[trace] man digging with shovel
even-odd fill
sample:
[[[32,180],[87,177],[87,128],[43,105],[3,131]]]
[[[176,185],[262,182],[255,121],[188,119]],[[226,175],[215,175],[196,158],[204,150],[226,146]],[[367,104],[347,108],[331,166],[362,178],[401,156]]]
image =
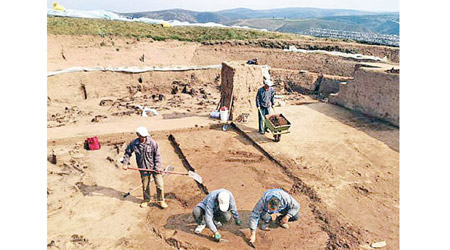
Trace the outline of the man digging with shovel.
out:
[[[270,189],[264,193],[259,201],[254,208],[250,216],[249,221],[249,225],[251,232],[249,243],[252,245],[256,240],[256,231],[260,219],[262,221],[261,228],[262,230],[269,231],[269,224],[272,219],[272,214],[280,213],[279,214],[276,219],[277,223],[283,228],[288,229],[289,227],[288,221],[295,221],[299,219],[299,212],[300,206],[298,202],[291,196],[282,189]]]
[[[163,209],[168,207],[168,206],[164,199],[164,185],[162,173],[163,171],[161,163],[161,156],[157,142],[151,138],[149,132],[145,127],[142,126],[137,128],[136,133],[138,138],[131,141],[126,150],[122,162],[124,171],[128,169],[129,160],[133,153],[134,152],[136,156],[136,161],[139,169],[147,169],[151,171],[139,171],[141,178],[143,190],[143,195],[144,199],[140,206],[143,208],[147,207],[151,197],[150,192],[151,175],[154,177],[157,195],[157,204]]]
[[[225,223],[231,220],[231,216],[233,215],[236,224],[241,226],[241,223],[234,198],[231,192],[225,189],[220,189],[210,192],[207,197],[196,206],[193,211],[193,216],[198,225],[195,230],[195,234],[200,234],[206,226],[214,233],[213,237],[215,241],[219,242],[221,240],[221,236],[216,227],[221,227],[223,222]]]

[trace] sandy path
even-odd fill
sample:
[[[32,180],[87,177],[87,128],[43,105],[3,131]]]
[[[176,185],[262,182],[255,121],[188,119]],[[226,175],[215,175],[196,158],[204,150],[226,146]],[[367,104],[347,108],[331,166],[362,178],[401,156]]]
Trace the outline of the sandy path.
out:
[[[241,127],[268,152],[287,163],[293,173],[314,189],[322,200],[333,211],[338,213],[342,222],[349,222],[367,233],[369,242],[385,240],[389,249],[397,249],[399,236],[399,153],[380,141],[366,133],[370,126],[360,130],[349,126],[321,111],[326,110],[330,112],[338,107],[327,104],[320,103],[316,104],[278,108],[278,112],[283,113],[293,125],[290,130],[290,134],[282,135],[280,142],[275,144],[269,134],[264,136],[257,134],[256,123]],[[391,137],[383,136],[392,140],[387,143],[393,145],[398,138],[398,129],[392,127],[382,133],[389,133]],[[344,113],[340,112],[340,116],[343,120]],[[351,118],[351,114],[347,113],[347,119]],[[381,128],[387,126],[382,123]],[[372,131],[376,134],[380,131]]]

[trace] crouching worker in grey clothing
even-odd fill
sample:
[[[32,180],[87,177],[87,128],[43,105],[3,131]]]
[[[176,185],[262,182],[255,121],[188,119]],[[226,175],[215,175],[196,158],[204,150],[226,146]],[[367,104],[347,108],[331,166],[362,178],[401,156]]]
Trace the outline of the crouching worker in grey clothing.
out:
[[[299,219],[299,212],[300,206],[298,202],[292,197],[282,189],[270,189],[264,193],[262,197],[256,205],[250,216],[249,221],[249,226],[251,230],[250,242],[253,243],[256,241],[256,230],[258,226],[259,220],[262,220],[261,229],[267,231],[269,230],[268,226],[272,218],[271,214],[279,213],[279,214],[276,220],[281,227],[288,229],[289,227],[288,222],[295,221]]]
[[[241,223],[234,198],[231,192],[225,189],[220,189],[210,192],[208,196],[195,207],[193,211],[193,216],[198,225],[195,230],[195,233],[200,234],[206,226],[215,234],[213,236],[216,241],[220,241],[221,237],[216,227],[220,227],[224,223],[230,221],[233,215],[236,225],[241,225]]]

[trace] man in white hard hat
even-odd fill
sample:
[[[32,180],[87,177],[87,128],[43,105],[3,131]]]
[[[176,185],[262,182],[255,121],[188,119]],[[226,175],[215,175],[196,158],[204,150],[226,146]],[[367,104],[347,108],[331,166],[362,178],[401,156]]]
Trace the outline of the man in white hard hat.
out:
[[[196,206],[193,211],[193,216],[198,225],[195,230],[195,233],[200,234],[207,225],[214,234],[213,237],[218,243],[220,241],[221,237],[220,233],[218,232],[217,227],[221,227],[223,222],[225,223],[231,220],[231,216],[233,215],[236,224],[241,226],[241,223],[234,198],[231,192],[225,189],[221,189],[210,192],[207,197]]]
[[[154,177],[157,195],[157,204],[163,209],[168,207],[168,206],[164,198],[164,185],[162,173],[161,155],[159,149],[157,142],[151,138],[149,133],[146,127],[141,126],[137,128],[136,133],[138,137],[130,142],[124,154],[123,161],[123,167],[126,171],[130,158],[134,152],[136,156],[136,161],[138,168],[152,170],[152,172],[148,171],[138,171],[140,172],[143,189],[143,195],[144,199],[140,206],[143,208],[147,207],[151,197],[150,192],[150,184],[151,176]]]
[[[256,105],[259,111],[258,110],[259,124],[259,133],[263,135],[266,131],[266,130],[264,122],[264,116],[268,114],[269,114],[269,110],[274,104],[274,100],[275,92],[273,88],[273,84],[271,80],[268,80],[264,78],[264,86],[259,89],[257,93],[256,100]]]

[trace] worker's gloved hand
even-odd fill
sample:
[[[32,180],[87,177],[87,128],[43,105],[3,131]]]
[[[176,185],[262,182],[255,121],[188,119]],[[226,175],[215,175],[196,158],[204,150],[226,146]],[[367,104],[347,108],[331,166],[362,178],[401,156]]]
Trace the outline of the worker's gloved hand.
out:
[[[242,224],[240,220],[241,219],[235,219],[235,224],[240,226]]]
[[[215,233],[214,234],[214,240],[218,242],[220,241],[221,237],[221,235],[217,232]]]
[[[122,164],[122,168],[125,170],[129,169],[128,168],[127,164],[128,166],[128,164],[129,163],[125,162],[123,157],[121,157],[118,161]]]

